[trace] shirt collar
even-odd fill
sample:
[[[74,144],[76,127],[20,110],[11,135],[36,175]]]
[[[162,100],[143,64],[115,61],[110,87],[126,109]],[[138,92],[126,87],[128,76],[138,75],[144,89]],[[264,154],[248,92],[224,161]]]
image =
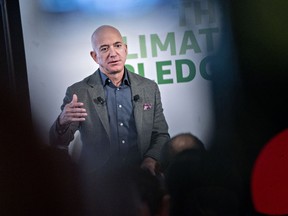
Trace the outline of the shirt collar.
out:
[[[102,83],[102,84],[104,88],[105,86],[110,84],[111,81],[110,80],[104,73],[99,70]],[[124,79],[122,81],[121,85],[126,85],[130,86],[131,85],[128,77],[126,69],[124,71]]]

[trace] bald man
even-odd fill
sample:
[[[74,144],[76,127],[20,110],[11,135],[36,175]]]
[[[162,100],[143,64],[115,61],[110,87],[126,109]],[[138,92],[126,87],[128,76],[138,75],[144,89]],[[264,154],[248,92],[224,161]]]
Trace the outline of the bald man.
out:
[[[163,171],[167,169],[168,165],[174,160],[175,156],[184,151],[190,149],[195,149],[203,152],[206,151],[205,145],[202,142],[199,138],[194,135],[190,133],[179,133],[171,138],[163,147],[161,154],[161,163],[162,169]]]
[[[82,148],[79,160],[79,164],[83,173],[87,174],[94,173],[101,173],[107,164],[125,164],[136,165],[148,170],[155,176],[159,171],[159,163],[161,148],[169,139],[168,126],[163,111],[159,88],[155,82],[131,72],[125,68],[125,63],[127,55],[127,46],[123,41],[122,37],[119,31],[113,26],[103,25],[96,29],[92,35],[91,40],[93,49],[90,54],[99,67],[93,74],[74,84],[68,87],[61,108],[61,113],[50,129],[50,140],[52,145],[57,147],[66,149],[74,137],[75,132],[79,130],[82,143]]]

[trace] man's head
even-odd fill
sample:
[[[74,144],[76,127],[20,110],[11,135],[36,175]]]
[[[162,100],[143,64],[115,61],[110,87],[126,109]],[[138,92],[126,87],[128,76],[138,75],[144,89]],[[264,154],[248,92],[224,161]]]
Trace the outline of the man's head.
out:
[[[103,25],[96,29],[92,35],[91,40],[93,51],[89,52],[91,56],[98,65],[99,63],[100,70],[107,75],[124,72],[124,66],[126,61],[127,51],[127,45],[123,41],[121,34],[117,29],[111,26],[107,25]]]
[[[205,152],[206,150],[205,146],[204,145],[201,140],[194,135],[190,133],[180,133],[171,138],[164,146],[161,153],[161,161],[162,169],[165,170],[178,154],[186,150],[191,149],[199,150],[201,152]]]
[[[170,152],[171,156],[174,156],[179,153],[187,149],[198,149],[204,151],[205,149],[205,147],[201,140],[195,136],[190,133],[182,133],[175,136],[171,139],[168,147]]]

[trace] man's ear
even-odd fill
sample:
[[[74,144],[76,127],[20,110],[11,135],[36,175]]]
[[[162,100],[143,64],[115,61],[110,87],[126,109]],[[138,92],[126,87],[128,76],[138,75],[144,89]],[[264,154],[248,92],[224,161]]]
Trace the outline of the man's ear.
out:
[[[97,59],[97,55],[95,51],[90,51],[90,55],[96,63],[98,63]]]
[[[128,48],[127,44],[125,44],[126,56],[128,53]]]

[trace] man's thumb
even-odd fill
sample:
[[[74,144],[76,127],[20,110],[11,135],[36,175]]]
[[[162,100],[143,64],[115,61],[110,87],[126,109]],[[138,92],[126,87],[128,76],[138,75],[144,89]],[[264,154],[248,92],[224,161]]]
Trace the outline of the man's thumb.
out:
[[[71,102],[73,103],[77,103],[78,99],[77,95],[75,94],[73,94],[73,97]]]

